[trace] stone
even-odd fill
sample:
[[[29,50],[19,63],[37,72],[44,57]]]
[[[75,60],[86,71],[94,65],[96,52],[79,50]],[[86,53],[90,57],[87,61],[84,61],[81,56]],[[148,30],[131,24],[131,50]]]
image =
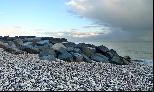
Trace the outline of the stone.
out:
[[[129,62],[131,62],[131,58],[128,56],[124,56],[123,58]]]
[[[82,48],[82,53],[89,57],[94,54],[96,53],[96,49],[91,47],[84,47],[86,48]]]
[[[24,51],[28,52],[26,53],[35,54],[39,54],[39,50],[38,46],[34,46],[29,44],[30,45],[23,45],[21,49]]]
[[[74,47],[68,47],[65,49],[69,52],[70,52],[74,51]]]
[[[77,53],[72,53],[73,56],[75,61],[78,62],[84,61],[83,60],[83,56],[81,54]]]
[[[112,58],[115,54],[118,55],[116,51],[112,49],[110,51],[106,52],[107,57]]]
[[[110,61],[110,63],[123,65],[124,63],[123,62],[123,58],[117,55],[115,55],[115,57],[114,55]]]
[[[37,42],[36,41],[37,46],[49,45],[47,44],[49,44],[49,40],[42,40]]]
[[[92,60],[90,58],[83,54],[81,54],[83,57],[83,61],[86,62],[92,62]]]
[[[106,55],[104,54],[110,50],[105,46],[101,45],[101,46],[96,47],[96,52],[98,53],[102,53],[100,54]]]
[[[74,47],[73,52],[77,53],[81,53],[81,50],[79,48],[75,48]]]
[[[109,60],[109,58],[105,56],[98,53],[97,53],[93,55],[92,54],[91,59],[98,62],[109,62],[108,58]]]
[[[23,54],[23,51],[19,50],[14,43],[15,42],[9,41],[7,42],[9,43],[6,43],[0,42],[0,48],[2,48],[6,51],[13,54]]]
[[[123,58],[123,65],[127,65],[131,63],[131,61],[123,57],[122,60]]]
[[[17,46],[22,46],[23,42],[20,38],[15,38],[17,39],[13,40],[14,44]]]
[[[40,51],[52,49],[53,44],[52,43],[48,43],[50,44],[47,44],[43,46],[38,46],[38,47]]]
[[[9,47],[16,48],[16,46],[13,41],[9,41],[7,42]]]
[[[95,48],[96,46],[92,44],[91,44],[80,43],[76,45],[76,47],[81,49],[85,47],[90,47]]]
[[[57,43],[53,45],[52,48],[53,49],[58,51],[62,48],[66,48],[65,49],[67,48],[61,43]]]
[[[125,65],[130,63],[129,59],[130,61],[130,57],[125,57],[125,58],[121,56],[119,56],[115,50],[112,49],[108,52],[107,53],[108,55],[110,59],[109,58],[110,63],[124,65]]]
[[[22,51],[19,49],[15,47],[7,46],[5,49],[5,51],[9,52],[13,54],[23,54],[25,52],[23,51]]]
[[[0,41],[0,48],[1,48],[5,49],[8,45],[8,43],[3,43],[5,42]]]
[[[65,47],[69,48],[67,47],[73,47],[73,48],[77,45],[75,43],[71,42],[64,42],[62,43]]]
[[[71,61],[72,63],[73,59],[73,55],[69,53],[63,48],[62,48],[58,51],[60,51],[60,54],[58,54],[58,58],[65,61]]]

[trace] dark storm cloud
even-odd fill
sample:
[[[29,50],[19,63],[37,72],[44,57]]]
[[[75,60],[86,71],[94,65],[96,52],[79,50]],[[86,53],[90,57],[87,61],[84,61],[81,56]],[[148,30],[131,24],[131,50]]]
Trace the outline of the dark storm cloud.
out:
[[[68,0],[70,1],[66,4],[72,9],[72,11],[76,12],[76,14],[85,18],[91,19],[92,20],[99,25],[109,24],[112,28],[117,27],[121,28],[124,32],[120,34],[124,34],[128,33],[128,36],[130,33],[130,37],[128,37],[128,39],[145,40],[152,40],[153,34],[152,36],[153,30],[153,0]],[[110,36],[118,35],[117,32],[114,32],[113,31],[112,35],[107,35]],[[108,37],[111,38],[113,37]],[[114,35],[113,34],[114,33]]]

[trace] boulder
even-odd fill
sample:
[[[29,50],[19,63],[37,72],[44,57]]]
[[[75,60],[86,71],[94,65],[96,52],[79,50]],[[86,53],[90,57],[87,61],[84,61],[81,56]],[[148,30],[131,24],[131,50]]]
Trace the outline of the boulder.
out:
[[[70,53],[72,54],[75,61],[78,62],[84,61],[83,60],[83,56],[81,54],[77,53]]]
[[[39,54],[39,50],[38,46],[35,45],[35,46],[31,43],[33,42],[27,42],[23,44],[21,48],[21,50],[28,52],[26,53],[35,54]]]
[[[77,53],[81,53],[82,52],[79,48],[75,48],[74,47],[73,52]]]
[[[45,60],[53,61],[56,60],[55,56],[56,58],[56,52],[55,54],[54,50],[48,49],[49,50],[44,50],[39,53],[39,55],[40,59]]]
[[[91,56],[92,61],[93,60],[99,62],[109,62],[109,58],[105,56],[98,53],[97,53]]]
[[[110,61],[110,63],[122,65],[124,64],[123,61],[122,57],[121,57],[117,55],[115,55],[115,57],[114,55]]]
[[[7,42],[9,47],[16,48],[16,46],[13,41],[9,41]]]
[[[127,65],[131,63],[131,61],[123,57],[122,56],[123,64],[123,65]]]
[[[84,62],[88,62],[91,63],[92,61],[90,58],[83,54],[80,54],[83,56],[83,60]]]
[[[102,53],[100,54],[106,55],[106,51],[107,52],[110,50],[105,46],[101,45],[101,46],[96,47],[96,52],[98,53]]]
[[[112,58],[115,54],[118,55],[116,51],[112,49],[110,51],[106,52],[106,56],[110,58]]]
[[[18,46],[22,46],[23,42],[20,38],[15,38],[17,39],[13,40],[14,44],[18,47]]]
[[[0,41],[0,48],[4,48],[3,49],[7,47],[8,45],[8,43],[3,43],[5,42]]]
[[[53,45],[52,48],[53,49],[58,51],[62,48],[66,49],[66,47],[61,43],[57,43]]]
[[[110,63],[122,65],[125,65],[131,63],[127,60],[128,58],[128,56],[126,60],[125,58],[127,57],[124,58],[118,55],[117,52],[112,49],[108,52],[107,53],[109,54],[110,58]]]
[[[82,48],[82,53],[89,57],[94,54],[96,53],[96,49],[91,47],[86,47]]]
[[[64,42],[62,43],[65,47],[69,48],[67,47],[73,47],[73,48],[77,45],[75,43],[71,42]]]
[[[92,44],[91,44],[80,43],[76,45],[76,47],[81,49],[85,47],[90,47],[95,48],[96,46]]]
[[[123,58],[128,61],[131,62],[131,58],[128,56],[124,56]]]
[[[68,47],[65,49],[69,52],[73,52],[74,51],[74,47]]]
[[[72,63],[73,59],[73,55],[67,52],[64,48],[60,48],[59,51],[58,58],[65,61],[71,61]]]
[[[1,42],[0,40],[0,48],[2,48],[6,51],[13,54],[23,54],[23,51],[19,50],[15,45],[14,43],[10,41],[7,43]]]
[[[49,45],[47,44],[49,44],[49,40],[42,40],[37,42],[36,41],[37,46]]]
[[[52,43],[48,43],[50,44],[47,44],[43,46],[38,46],[38,47],[40,51],[52,49],[53,44]]]
[[[7,46],[5,49],[5,51],[9,52],[13,54],[23,54],[25,52],[15,47]]]

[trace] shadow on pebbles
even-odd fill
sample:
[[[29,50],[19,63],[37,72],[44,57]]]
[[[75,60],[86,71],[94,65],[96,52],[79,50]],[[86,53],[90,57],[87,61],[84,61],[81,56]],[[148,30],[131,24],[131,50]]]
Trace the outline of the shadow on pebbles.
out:
[[[134,63],[130,65],[116,65],[108,63],[94,62],[90,63],[82,62],[66,62],[58,59],[55,61],[40,60],[38,55],[36,54],[26,54],[14,55],[4,51],[3,49],[0,49],[0,90],[3,91],[140,91],[138,90],[145,91],[153,91],[153,67],[151,66],[141,65],[137,63]]]

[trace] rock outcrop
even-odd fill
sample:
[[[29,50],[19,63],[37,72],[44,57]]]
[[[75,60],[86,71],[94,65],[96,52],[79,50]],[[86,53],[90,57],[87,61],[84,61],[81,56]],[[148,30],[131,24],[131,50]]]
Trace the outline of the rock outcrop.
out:
[[[129,64],[131,63],[131,58],[128,56],[123,57],[119,55],[118,54],[115,50],[111,49],[109,49],[105,46],[104,45],[98,46],[91,44],[82,43],[76,44],[72,42],[68,42],[67,39],[63,38],[44,37],[26,36],[22,36],[10,37],[6,36],[4,37],[0,37],[0,48],[3,48],[4,50],[14,54],[23,54],[24,52],[32,54],[38,54],[40,58],[40,59],[52,61],[56,60],[56,58],[66,61],[75,62],[83,62],[81,61],[88,62],[96,61],[99,62],[110,63],[122,65]]]

